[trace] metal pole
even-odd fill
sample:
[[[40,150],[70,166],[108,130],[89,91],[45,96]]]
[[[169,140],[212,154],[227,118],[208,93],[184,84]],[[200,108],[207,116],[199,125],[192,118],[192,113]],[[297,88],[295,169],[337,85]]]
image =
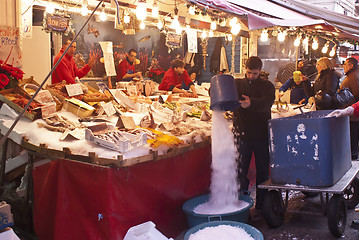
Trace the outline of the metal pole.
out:
[[[105,0],[100,0],[99,4],[97,5],[91,14],[78,33],[77,33],[72,41],[66,49],[62,55],[53,67],[46,77],[37,90],[31,98],[28,103],[24,108],[17,118],[15,120],[13,124],[2,138],[0,141],[0,146],[2,146],[5,142],[9,135],[16,125],[20,119],[24,114],[38,93],[40,91],[47,80],[52,74],[68,51],[71,46],[75,41],[84,28],[87,24],[98,8],[102,3]]]

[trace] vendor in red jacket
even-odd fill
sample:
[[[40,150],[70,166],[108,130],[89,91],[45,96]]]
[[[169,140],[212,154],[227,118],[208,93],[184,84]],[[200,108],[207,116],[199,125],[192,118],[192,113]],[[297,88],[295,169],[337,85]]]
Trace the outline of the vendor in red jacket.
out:
[[[65,56],[64,56],[52,75],[52,84],[61,82],[65,80],[67,84],[72,84],[76,83],[75,77],[82,78],[90,71],[94,64],[97,56],[91,52],[90,53],[88,63],[80,69],[76,66],[73,56],[76,50],[76,42],[73,42],[71,46]],[[65,50],[72,41],[72,38],[67,38],[69,39],[65,40],[62,48],[55,58],[53,63],[56,64]]]
[[[171,68],[166,72],[160,85],[159,86],[159,90],[171,91],[175,93],[183,93],[185,97],[188,96],[198,97],[197,93],[196,92],[195,87],[187,72],[184,68],[185,65],[183,61],[179,59],[174,59],[171,64]],[[192,90],[192,94],[189,93],[185,90],[181,89],[182,83],[183,83]]]
[[[122,60],[119,65],[117,69],[117,81],[119,81],[124,80],[129,81],[133,80],[134,77],[138,77],[138,78],[142,79],[142,72],[135,72],[135,62],[137,54],[137,51],[134,49],[130,49],[127,55],[126,59]]]

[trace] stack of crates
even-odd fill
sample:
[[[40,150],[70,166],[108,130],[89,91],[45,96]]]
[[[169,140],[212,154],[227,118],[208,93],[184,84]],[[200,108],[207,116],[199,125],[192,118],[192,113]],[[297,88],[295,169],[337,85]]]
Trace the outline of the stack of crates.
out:
[[[271,179],[273,184],[291,184],[315,187],[326,187],[334,185],[351,167],[351,154],[349,124],[349,117],[326,117],[331,111],[326,110],[324,111],[316,111],[285,118],[273,119],[268,122],[269,134]]]

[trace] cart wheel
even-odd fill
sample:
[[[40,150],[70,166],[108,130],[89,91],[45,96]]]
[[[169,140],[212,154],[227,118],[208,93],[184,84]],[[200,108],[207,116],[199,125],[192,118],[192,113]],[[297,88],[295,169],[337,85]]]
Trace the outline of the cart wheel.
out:
[[[284,214],[285,210],[283,206],[282,197],[279,191],[271,190],[266,195],[263,205],[263,211],[264,217],[267,223],[270,227],[274,228],[278,227],[282,225],[284,221]]]
[[[312,192],[302,191],[303,194],[308,197],[315,197],[319,195],[319,193],[317,192]]]
[[[343,198],[344,197],[348,209],[354,209],[355,207],[359,202],[359,179],[355,178],[354,179],[352,182],[344,192]]]
[[[330,200],[327,219],[328,217],[328,225],[329,229],[332,234],[333,235],[337,237],[341,237],[345,230],[347,219],[347,211],[345,201],[342,195],[340,195],[336,194],[335,196],[334,194]]]

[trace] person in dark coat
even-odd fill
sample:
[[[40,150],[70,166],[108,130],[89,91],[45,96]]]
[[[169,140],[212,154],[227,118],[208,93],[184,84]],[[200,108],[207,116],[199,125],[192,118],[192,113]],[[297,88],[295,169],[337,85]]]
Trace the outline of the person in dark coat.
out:
[[[305,93],[303,84],[300,80],[299,74],[295,80],[294,77],[289,78],[281,87],[279,90],[279,98],[281,98],[288,89],[291,89],[290,96],[290,103],[295,104],[300,104],[307,103],[308,98],[306,94]],[[303,69],[304,63],[301,59],[298,63],[298,71],[300,71]]]
[[[339,77],[334,68],[331,60],[326,57],[323,57],[318,60],[316,67],[318,71],[318,75],[312,87],[308,78],[304,74],[301,78],[303,83],[305,92],[308,97],[314,96],[315,100],[316,106],[318,110],[333,109],[334,105],[331,97],[335,94],[339,87]]]
[[[343,66],[346,77],[343,81],[340,86],[340,88],[348,88],[350,91],[354,96],[356,101],[359,101],[359,75],[358,60],[354,58],[349,58],[344,62]],[[358,153],[359,131],[359,118],[357,117],[351,116],[350,119],[350,126],[351,148],[351,156],[353,160],[358,158]]]
[[[246,61],[245,68],[245,78],[236,80],[238,95],[243,98],[240,102],[241,107],[233,112],[233,130],[237,147],[239,154],[238,165],[240,190],[248,190],[249,182],[247,175],[253,152],[254,152],[256,169],[256,185],[261,184],[269,179],[269,153],[268,130],[268,121],[271,117],[271,108],[275,98],[275,89],[273,84],[268,80],[264,80],[260,77],[260,73],[262,66],[262,60],[258,57],[251,57]],[[255,209],[262,210],[264,197],[266,190],[256,188],[256,202]]]

